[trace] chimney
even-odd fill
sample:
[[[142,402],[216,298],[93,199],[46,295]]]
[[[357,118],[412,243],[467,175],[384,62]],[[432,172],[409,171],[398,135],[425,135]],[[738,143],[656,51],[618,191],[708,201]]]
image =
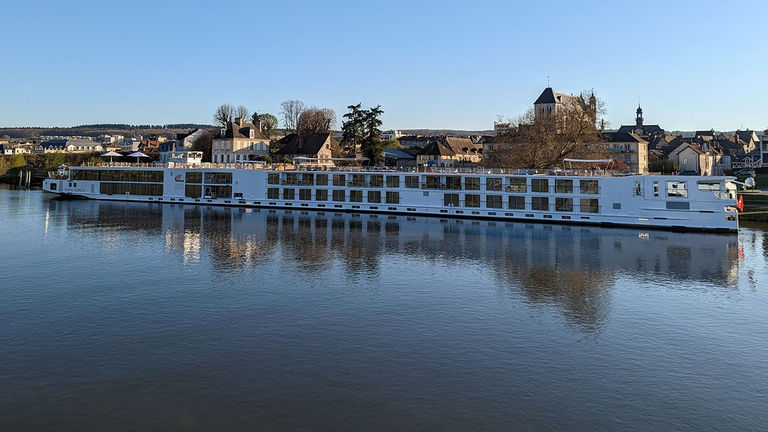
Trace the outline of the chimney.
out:
[[[238,117],[236,118],[235,119],[235,123],[242,127],[243,123],[243,119],[242,117]]]
[[[258,120],[256,125],[260,133],[261,132],[263,131],[263,125],[261,120]]]

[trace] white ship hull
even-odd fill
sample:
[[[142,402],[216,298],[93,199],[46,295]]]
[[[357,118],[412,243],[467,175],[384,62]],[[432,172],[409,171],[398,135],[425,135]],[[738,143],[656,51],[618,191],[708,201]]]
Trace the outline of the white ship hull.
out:
[[[443,217],[481,218],[538,222],[649,227],[680,230],[737,232],[736,186],[732,177],[651,176],[518,175],[507,173],[449,173],[369,171],[277,171],[260,169],[93,167],[76,167],[64,175],[44,180],[44,190],[61,195],[102,200],[310,209],[317,210],[429,215]]]

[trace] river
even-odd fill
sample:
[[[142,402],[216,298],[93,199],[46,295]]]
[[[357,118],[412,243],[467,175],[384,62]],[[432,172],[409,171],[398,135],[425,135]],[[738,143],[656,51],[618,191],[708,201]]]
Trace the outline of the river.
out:
[[[0,189],[0,384],[0,430],[25,431],[181,430],[380,431],[403,430],[448,431],[489,430],[756,431],[768,428],[768,232],[759,226],[743,227],[738,235],[728,235],[343,213],[64,200],[36,191]]]

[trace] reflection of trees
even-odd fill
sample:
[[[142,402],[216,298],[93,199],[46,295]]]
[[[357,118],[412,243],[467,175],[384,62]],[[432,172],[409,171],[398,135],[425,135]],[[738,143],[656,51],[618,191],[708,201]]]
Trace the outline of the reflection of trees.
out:
[[[534,303],[555,305],[570,322],[586,329],[597,329],[607,316],[617,271],[639,279],[655,278],[663,282],[691,279],[728,287],[737,286],[738,240],[733,236],[652,232],[639,238],[636,230],[398,216],[288,210],[224,208],[217,207],[86,201],[68,201],[52,200],[50,210],[66,214],[65,218],[52,218],[53,222],[65,220],[69,228],[114,234],[125,230],[164,234],[167,251],[209,256],[214,271],[224,272],[258,266],[279,252],[285,266],[307,273],[329,270],[337,262],[342,264],[348,278],[379,276],[382,254],[399,255],[408,259],[448,263],[453,266],[471,265],[485,267],[514,295],[520,295]]]

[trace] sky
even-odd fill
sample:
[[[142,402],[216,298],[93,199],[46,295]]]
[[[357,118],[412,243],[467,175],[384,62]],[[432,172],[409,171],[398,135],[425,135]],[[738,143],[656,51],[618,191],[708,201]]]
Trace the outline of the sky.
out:
[[[558,92],[573,93],[592,89],[605,103],[608,127],[634,123],[635,109],[641,103],[647,124],[658,124],[668,131],[704,129],[768,129],[768,1],[481,1],[240,1],[24,1],[0,0],[0,127],[41,126],[46,127],[101,123],[156,124],[183,123],[212,123],[215,107],[226,102],[279,115],[281,101],[297,98],[309,106],[334,108],[340,119],[349,104],[382,105],[384,129],[439,128],[473,130],[491,129],[498,115],[512,119],[526,112],[548,83]]]

